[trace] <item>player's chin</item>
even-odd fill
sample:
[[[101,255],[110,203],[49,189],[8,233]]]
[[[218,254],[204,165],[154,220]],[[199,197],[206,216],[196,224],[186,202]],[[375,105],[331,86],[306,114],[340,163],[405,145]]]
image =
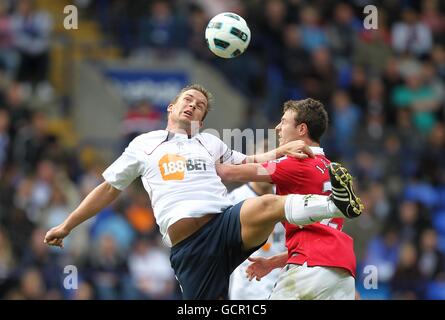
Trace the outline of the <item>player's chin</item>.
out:
[[[186,116],[183,116],[179,118],[179,120],[183,125],[190,126],[192,121],[192,119]]]

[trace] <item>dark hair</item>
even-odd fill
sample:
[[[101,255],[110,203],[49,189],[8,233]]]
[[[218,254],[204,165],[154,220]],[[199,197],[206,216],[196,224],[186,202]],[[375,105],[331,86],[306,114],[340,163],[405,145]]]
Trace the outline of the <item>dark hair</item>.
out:
[[[195,90],[200,92],[206,97],[207,103],[207,108],[202,119],[202,121],[205,119],[208,113],[211,109],[211,101],[213,100],[213,96],[210,91],[209,91],[201,85],[197,84],[191,84],[181,89],[181,90],[171,102],[171,104],[175,104],[181,95],[185,92],[189,90]]]
[[[284,103],[283,113],[289,110],[295,111],[295,125],[298,125],[302,123],[306,124],[308,128],[308,134],[311,139],[316,142],[319,143],[322,136],[325,132],[327,128],[328,122],[328,115],[326,110],[323,104],[319,101],[311,98],[309,98],[302,100],[290,100]]]

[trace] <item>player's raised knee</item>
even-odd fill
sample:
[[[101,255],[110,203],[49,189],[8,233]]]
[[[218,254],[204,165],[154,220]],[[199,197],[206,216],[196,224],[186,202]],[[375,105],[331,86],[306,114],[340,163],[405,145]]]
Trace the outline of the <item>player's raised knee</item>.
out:
[[[259,205],[260,205],[263,212],[273,213],[281,211],[283,204],[282,197],[280,196],[268,194],[267,195],[263,195],[257,198],[260,202]]]

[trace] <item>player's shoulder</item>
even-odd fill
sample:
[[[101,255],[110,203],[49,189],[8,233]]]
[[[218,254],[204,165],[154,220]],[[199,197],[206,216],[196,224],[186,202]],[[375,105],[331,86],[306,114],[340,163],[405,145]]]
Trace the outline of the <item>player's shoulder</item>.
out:
[[[160,140],[165,140],[168,134],[168,131],[164,130],[154,130],[156,131],[152,131],[145,133],[141,134],[135,137],[130,143],[135,145],[147,143]]]
[[[222,140],[218,137],[217,136],[207,132],[201,132],[203,133],[199,133],[198,138],[203,142],[211,144],[217,144],[221,143]]]
[[[211,154],[221,154],[225,152],[226,151],[224,145],[224,144],[220,138],[210,133],[204,132],[198,134],[197,139],[208,151],[209,149]]]
[[[279,166],[291,166],[296,165],[296,163],[300,162],[301,159],[289,156],[284,156],[270,162],[276,163]]]
[[[277,173],[283,173],[285,172],[288,176],[292,175],[297,174],[302,170],[301,159],[289,156],[284,156],[282,157],[268,162],[267,165],[269,168],[277,171]]]
[[[155,147],[167,139],[169,133],[165,130],[155,130],[157,131],[153,131],[139,135],[132,140],[129,145],[130,148],[133,148],[145,150]]]
[[[289,157],[288,156],[284,156],[273,160],[268,161],[271,163],[280,163],[289,159]]]

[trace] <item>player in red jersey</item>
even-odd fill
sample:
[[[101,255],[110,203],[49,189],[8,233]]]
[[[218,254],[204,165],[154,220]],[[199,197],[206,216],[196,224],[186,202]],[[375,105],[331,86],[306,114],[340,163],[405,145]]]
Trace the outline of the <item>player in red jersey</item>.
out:
[[[355,299],[355,272],[356,264],[352,238],[342,231],[344,218],[332,218],[302,226],[291,225],[285,221],[287,252],[268,258],[249,258],[253,262],[246,271],[250,279],[255,278],[259,280],[275,268],[285,267],[282,272],[271,295],[271,299]],[[238,166],[221,166],[218,172],[224,180],[237,181],[268,181],[276,185],[277,195],[295,194],[307,194],[308,199],[315,196],[309,194],[329,195],[332,191],[332,197],[339,199],[350,196],[340,190],[346,185],[335,176],[350,176],[344,168],[337,164],[330,164],[320,145],[320,140],[327,127],[328,115],[322,104],[312,98],[298,101],[289,101],[284,104],[284,113],[280,123],[276,127],[280,144],[299,139],[304,141],[313,151],[315,158],[301,159],[285,157],[262,164],[253,164]]]

